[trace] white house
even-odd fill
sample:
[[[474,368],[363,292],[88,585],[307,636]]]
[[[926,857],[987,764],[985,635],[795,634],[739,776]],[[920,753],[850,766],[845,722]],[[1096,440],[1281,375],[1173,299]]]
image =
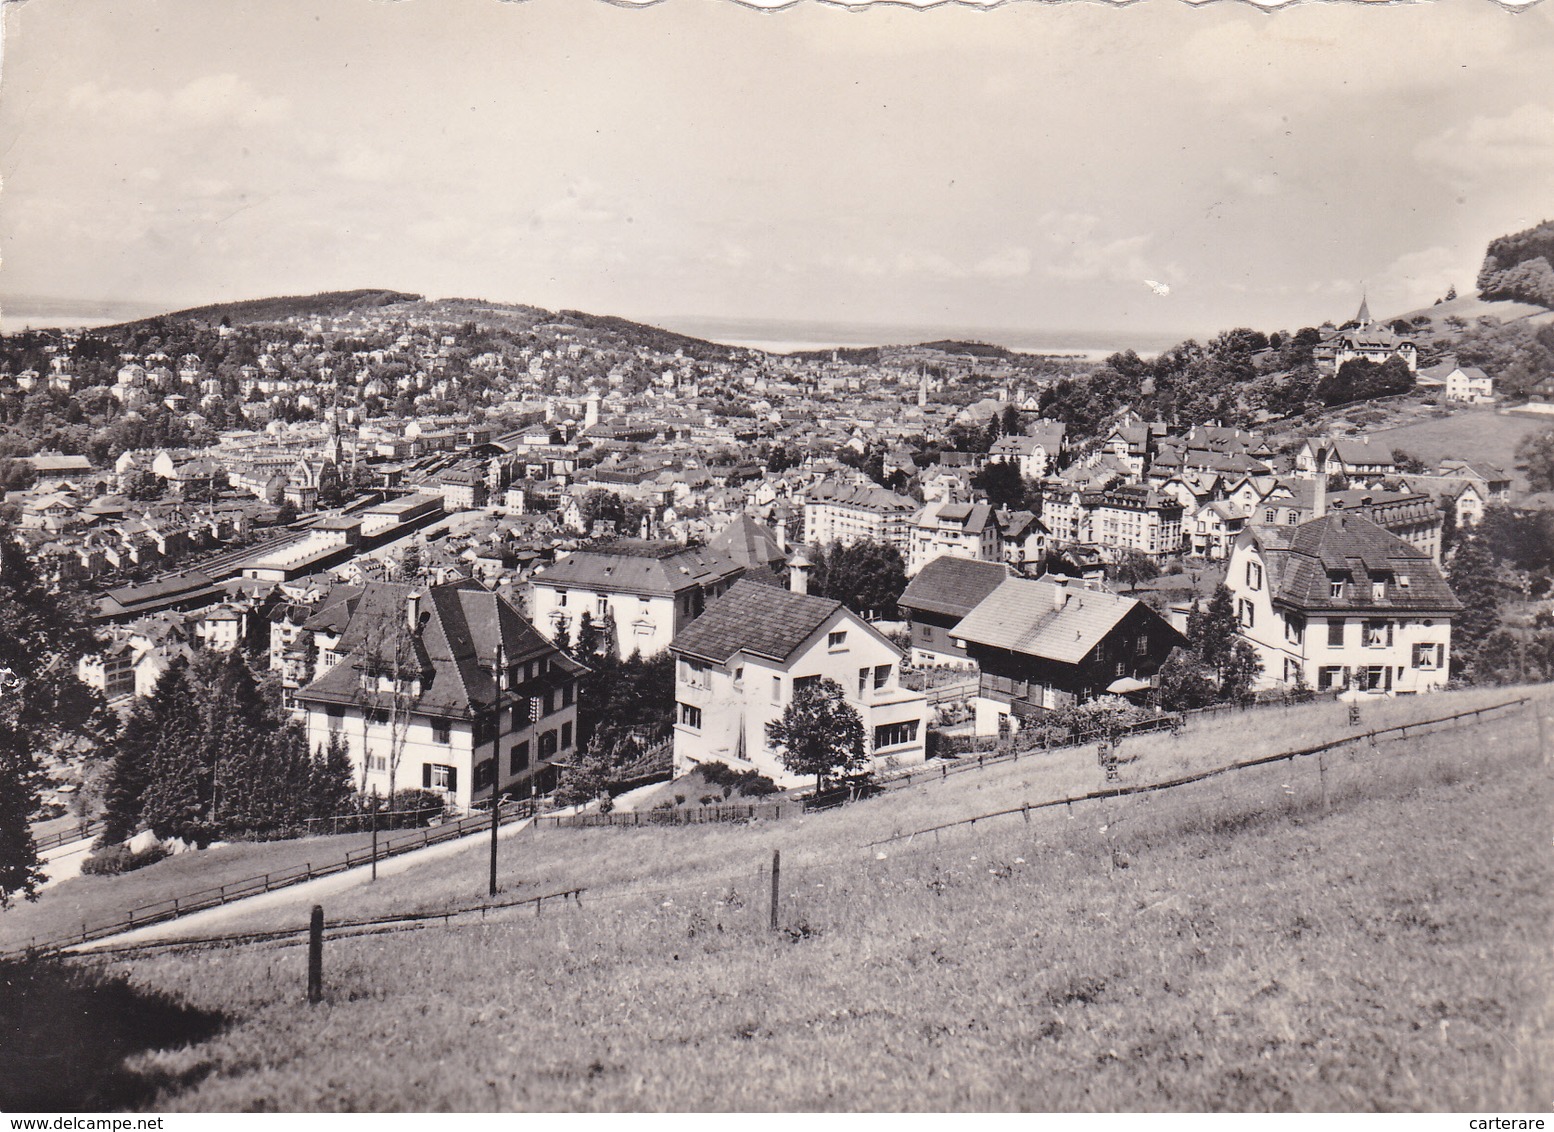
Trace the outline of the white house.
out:
[[[404,584],[370,583],[343,603],[344,628],[333,648],[319,650],[322,674],[294,694],[298,713],[305,717],[310,747],[325,746],[334,735],[346,745],[359,787],[387,794],[392,771],[395,789],[423,788],[442,792],[453,807],[463,810],[495,790],[525,796],[554,788],[554,764],[571,756],[576,750],[577,678],[585,670],[550,644],[510,603],[471,578],[423,589]]]
[[[942,502],[926,506],[915,515],[912,522],[906,568],[908,577],[915,575],[929,562],[942,555],[999,563],[1003,557],[1003,534],[994,509],[986,503]]]
[[[646,658],[666,650],[678,631],[701,613],[709,600],[722,594],[743,574],[745,567],[709,547],[688,547],[672,541],[621,539],[577,550],[530,576],[533,622],[554,639],[564,632],[574,641],[585,614],[593,625],[613,633],[615,647],[623,658],[639,651]]]
[[[898,678],[902,651],[842,603],[742,579],[677,636],[671,647],[676,663],[676,721],[674,731],[674,763],[677,776],[707,762],[722,762],[737,769],[754,769],[785,785],[801,784],[808,779],[788,773],[767,741],[766,724],[781,717],[797,690],[826,677],[837,682],[863,721],[867,749],[876,766],[922,762],[925,756],[926,700],[922,693],[902,687]]]
[[[1288,686],[1302,680],[1315,690],[1349,689],[1376,696],[1432,691],[1448,681],[1452,620],[1462,608],[1430,555],[1362,517],[1333,512],[1294,527],[1253,526],[1240,535],[1230,559],[1226,583],[1235,601],[1241,636],[1254,646],[1262,663],[1260,687]]]
[[[1465,367],[1457,366],[1446,376],[1445,389],[1445,398],[1449,400],[1472,403],[1490,403],[1494,401],[1493,379],[1482,370],[1474,366]]]

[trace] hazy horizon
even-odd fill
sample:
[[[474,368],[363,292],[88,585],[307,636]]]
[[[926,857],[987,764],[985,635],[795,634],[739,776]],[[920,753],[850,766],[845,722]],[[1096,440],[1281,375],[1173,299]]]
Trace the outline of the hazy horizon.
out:
[[[1270,13],[1249,5],[1040,3],[853,11],[817,3],[764,12],[723,0],[632,6],[567,0],[212,4],[205,0],[33,0],[4,6],[5,63],[0,111],[0,294],[164,304],[170,308],[373,284],[663,321],[666,312],[842,325],[1050,328],[1173,337],[1244,325],[1276,330],[1349,317],[1367,292],[1374,311],[1406,311],[1472,285],[1487,241],[1545,218],[1554,176],[1554,7],[1541,3],[1513,13],[1488,0],[1406,4],[1296,4]]]

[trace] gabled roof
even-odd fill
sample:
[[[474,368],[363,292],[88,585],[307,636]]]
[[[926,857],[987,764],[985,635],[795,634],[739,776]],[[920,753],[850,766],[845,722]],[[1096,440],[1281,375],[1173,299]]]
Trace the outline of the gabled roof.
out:
[[[765,567],[772,563],[784,563],[787,557],[774,536],[767,528],[748,513],[742,513],[708,540],[707,546],[726,555],[733,561],[748,568]]]
[[[1430,555],[1360,516],[1337,513],[1317,518],[1293,528],[1251,527],[1249,536],[1264,556],[1273,603],[1305,612],[1454,612],[1462,608]],[[1341,598],[1330,597],[1330,582],[1336,578],[1349,582]],[[1380,601],[1372,597],[1371,581],[1386,580],[1385,595]]]
[[[538,584],[654,596],[669,596],[693,587],[710,585],[740,576],[743,566],[711,547],[687,547],[674,542],[622,539],[577,550],[534,574],[532,581]]]
[[[449,583],[425,588],[401,583],[368,582],[354,602],[337,650],[346,658],[297,694],[300,699],[342,703],[358,699],[361,668],[375,647],[390,663],[402,648],[405,663],[421,672],[421,691],[412,708],[417,714],[467,716],[499,701],[495,662],[500,647],[509,666],[540,657],[549,657],[553,668],[570,675],[584,670],[544,639],[510,603],[471,578]],[[401,639],[398,634],[406,624],[410,594],[419,594],[421,617],[418,630]]]
[[[1071,664],[1080,663],[1140,602],[1101,590],[1051,581],[1008,578],[950,631],[954,639]]]
[[[676,636],[671,643],[671,651],[721,664],[740,651],[783,662],[844,606],[838,601],[790,591],[741,579]]]
[[[1005,564],[941,555],[927,563],[911,581],[897,603],[899,607],[930,613],[964,617],[1011,575]]]

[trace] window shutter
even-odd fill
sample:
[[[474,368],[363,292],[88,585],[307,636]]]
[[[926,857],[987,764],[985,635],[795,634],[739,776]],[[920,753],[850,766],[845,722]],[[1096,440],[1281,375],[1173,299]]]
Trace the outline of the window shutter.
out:
[[[1386,642],[1388,647],[1392,647],[1394,643],[1394,624],[1390,620],[1386,622]]]
[[[449,766],[447,778],[447,789],[451,792],[457,791],[457,768]]]
[[[1344,666],[1342,669],[1342,686],[1346,688],[1350,686],[1351,676],[1351,670],[1349,666]]]
[[[431,765],[422,763],[422,787],[426,789],[431,789]]]
[[[1444,668],[1444,644],[1436,644],[1436,662],[1438,668]]]

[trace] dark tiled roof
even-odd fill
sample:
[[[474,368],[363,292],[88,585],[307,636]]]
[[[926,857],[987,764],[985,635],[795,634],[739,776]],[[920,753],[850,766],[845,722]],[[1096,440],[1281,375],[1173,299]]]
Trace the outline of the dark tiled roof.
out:
[[[842,606],[838,601],[794,592],[741,579],[676,636],[670,649],[720,664],[740,650],[779,661],[785,660]]]
[[[583,669],[554,648],[507,602],[473,579],[424,588],[398,583],[368,583],[352,601],[339,604],[349,608],[349,618],[338,649],[346,658],[298,694],[303,701],[350,702],[357,698],[362,663],[371,651],[380,651],[388,661],[400,647],[406,652],[404,663],[421,671],[422,689],[413,709],[417,714],[466,717],[479,708],[492,706],[499,698],[494,666],[499,644],[510,665],[548,655],[553,667],[572,674]],[[408,599],[413,592],[420,595],[421,623],[418,631],[401,640],[397,633],[407,617]]]
[[[1005,564],[941,555],[927,563],[912,580],[897,603],[901,608],[964,617],[1011,575]]]
[[[708,548],[723,553],[735,562],[748,568],[765,567],[772,563],[783,564],[787,556],[778,545],[774,535],[763,525],[747,513],[741,513],[737,518],[723,528],[707,542]]]
[[[1327,515],[1292,528],[1256,528],[1252,537],[1262,552],[1268,571],[1274,603],[1305,612],[1454,612],[1463,608],[1429,555],[1362,517],[1340,514]],[[1330,597],[1330,581],[1338,577],[1348,583],[1343,598]],[[1371,581],[1386,580],[1385,597],[1373,600]]]
[[[619,540],[578,550],[534,574],[533,581],[540,584],[667,597],[694,586],[711,585],[740,575],[742,567],[727,556],[709,547],[685,547],[677,543],[636,540]]]

